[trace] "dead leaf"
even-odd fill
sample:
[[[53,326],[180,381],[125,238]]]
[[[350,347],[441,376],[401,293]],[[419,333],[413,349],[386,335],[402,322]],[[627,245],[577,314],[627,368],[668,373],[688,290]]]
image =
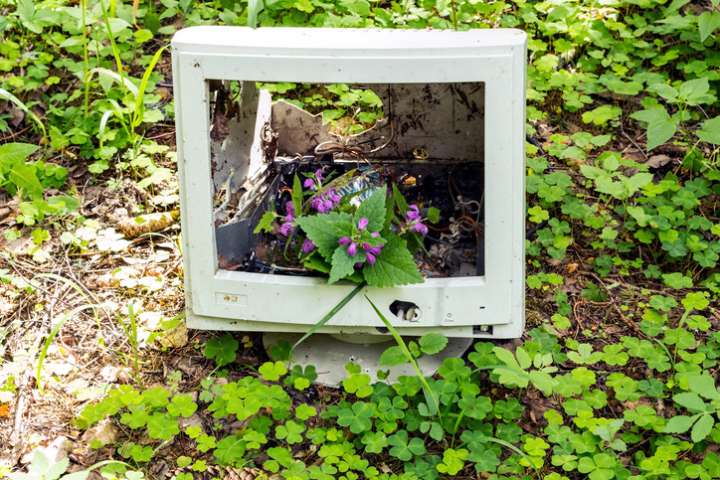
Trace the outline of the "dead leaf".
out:
[[[10,416],[10,409],[8,404],[0,404],[0,418],[6,418]]]
[[[646,162],[646,166],[647,165],[651,168],[659,168],[667,164],[672,161],[672,158],[666,155],[662,154],[652,155]]]
[[[179,210],[171,210],[173,211],[148,214],[122,220],[117,226],[127,238],[134,238],[146,233],[157,232],[163,230],[172,225],[179,219]]]

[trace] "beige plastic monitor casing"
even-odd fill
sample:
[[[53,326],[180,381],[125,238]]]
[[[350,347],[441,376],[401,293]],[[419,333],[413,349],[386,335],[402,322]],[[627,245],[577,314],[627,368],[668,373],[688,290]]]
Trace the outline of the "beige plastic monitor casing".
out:
[[[275,28],[213,27],[191,27],[175,33],[172,46],[178,161],[181,191],[182,231],[188,327],[201,329],[279,332],[303,332],[313,325],[354,287],[350,284],[327,285],[326,279],[224,270],[219,268],[213,217],[213,197],[208,80],[218,80],[380,84],[483,82],[485,91],[483,132],[477,132],[484,140],[484,222],[485,268],[483,276],[431,278],[421,284],[387,289],[366,288],[365,294],[391,319],[402,335],[420,335],[434,330],[450,337],[517,338],[524,329],[524,179],[526,34],[513,28],[463,31]],[[362,294],[357,296],[320,331],[327,333],[386,333]],[[395,299],[417,304],[420,314],[411,322],[395,317],[388,308]]]

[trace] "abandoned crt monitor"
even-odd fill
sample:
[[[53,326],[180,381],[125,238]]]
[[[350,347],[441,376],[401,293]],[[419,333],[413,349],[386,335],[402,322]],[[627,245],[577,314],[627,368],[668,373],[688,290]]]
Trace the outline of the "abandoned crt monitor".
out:
[[[270,235],[253,233],[260,218],[295,174],[322,164],[336,173],[361,168],[396,185],[407,198],[440,208],[441,220],[431,229],[416,260],[426,278],[423,283],[394,288],[366,288],[364,292],[403,335],[421,335],[433,331],[459,338],[513,338],[521,336],[524,324],[524,150],[526,35],[514,29],[455,31],[213,27],[193,27],[176,32],[172,44],[188,326],[201,329],[304,333],[355,287],[347,281],[329,285],[326,278],[284,262]],[[362,294],[354,297],[320,332],[382,335],[388,332]]]

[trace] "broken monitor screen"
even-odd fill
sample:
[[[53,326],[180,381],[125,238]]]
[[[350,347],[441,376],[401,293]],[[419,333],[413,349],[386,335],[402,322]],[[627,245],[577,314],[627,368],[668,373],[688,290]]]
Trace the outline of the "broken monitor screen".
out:
[[[304,245],[293,229],[293,197],[301,188],[304,208],[321,213],[343,208],[343,202],[360,202],[371,189],[388,188],[388,204],[401,219],[417,206],[423,219],[423,233],[416,245],[411,245],[417,263],[426,277],[476,276],[484,274],[483,208],[484,162],[484,85],[480,83],[406,84],[312,84],[209,81],[211,153],[214,189],[214,217],[219,268],[249,272],[315,276],[321,271],[304,255],[298,255]]]

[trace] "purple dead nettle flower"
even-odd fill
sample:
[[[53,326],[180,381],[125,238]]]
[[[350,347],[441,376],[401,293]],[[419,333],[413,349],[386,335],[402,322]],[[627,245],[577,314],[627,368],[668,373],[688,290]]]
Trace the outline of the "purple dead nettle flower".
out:
[[[347,252],[349,256],[354,257],[357,253],[357,244],[353,241],[351,237],[347,236],[343,236],[338,239],[338,244],[341,246],[347,246]]]
[[[328,213],[334,207],[334,203],[323,195],[319,195],[321,196],[316,196],[312,198],[310,203],[312,208],[316,210],[319,213]]]
[[[288,222],[292,222],[295,218],[295,210],[292,201],[288,201],[285,206],[286,208],[286,212],[285,221]]]
[[[418,222],[419,223],[415,223],[412,227],[414,231],[424,236],[428,234],[428,228],[425,224]]]
[[[278,233],[283,236],[288,237],[294,228],[292,223],[290,222],[285,222],[280,225],[280,226],[278,230]]]
[[[314,178],[309,177],[305,179],[303,183],[303,187],[309,189],[313,190],[317,190],[321,183],[324,177],[322,169],[317,169],[314,173]]]
[[[409,221],[416,221],[421,219],[421,216],[419,211],[419,207],[415,204],[411,204],[410,206],[409,204],[408,210],[405,215],[406,215],[406,219]]]
[[[384,245],[372,246],[368,244],[366,242],[363,246],[363,249],[369,254],[376,256],[380,254],[382,250],[383,246]]]
[[[286,214],[284,218],[284,222],[278,227],[277,232],[283,236],[288,237],[294,228],[293,222],[295,219],[295,212],[293,203],[289,200],[285,205]]]
[[[407,222],[407,227],[411,229],[411,230],[424,236],[428,234],[428,228],[425,224],[421,222],[422,218],[419,208],[416,204],[412,204],[408,206],[408,210],[405,215]]]
[[[326,213],[333,209],[336,205],[340,202],[341,198],[334,189],[331,189],[326,192],[321,194],[316,195],[312,198],[310,203],[312,208],[319,213]]]
[[[377,256],[382,252],[383,245],[373,246],[365,241],[362,246],[362,247],[365,252],[366,256],[366,260],[368,264],[373,265],[376,263]]]
[[[357,224],[358,229],[362,231],[366,229],[369,223],[369,221],[367,218],[363,217],[361,217],[358,222],[358,226]]]
[[[315,249],[315,245],[311,240],[306,238],[303,242],[301,249],[302,249],[302,252],[306,254],[311,252]]]
[[[315,190],[316,189],[315,180],[311,178],[306,178],[303,183],[303,187],[307,189]]]
[[[336,204],[340,202],[342,198],[341,195],[338,194],[334,188],[331,188],[326,194],[329,199]]]

